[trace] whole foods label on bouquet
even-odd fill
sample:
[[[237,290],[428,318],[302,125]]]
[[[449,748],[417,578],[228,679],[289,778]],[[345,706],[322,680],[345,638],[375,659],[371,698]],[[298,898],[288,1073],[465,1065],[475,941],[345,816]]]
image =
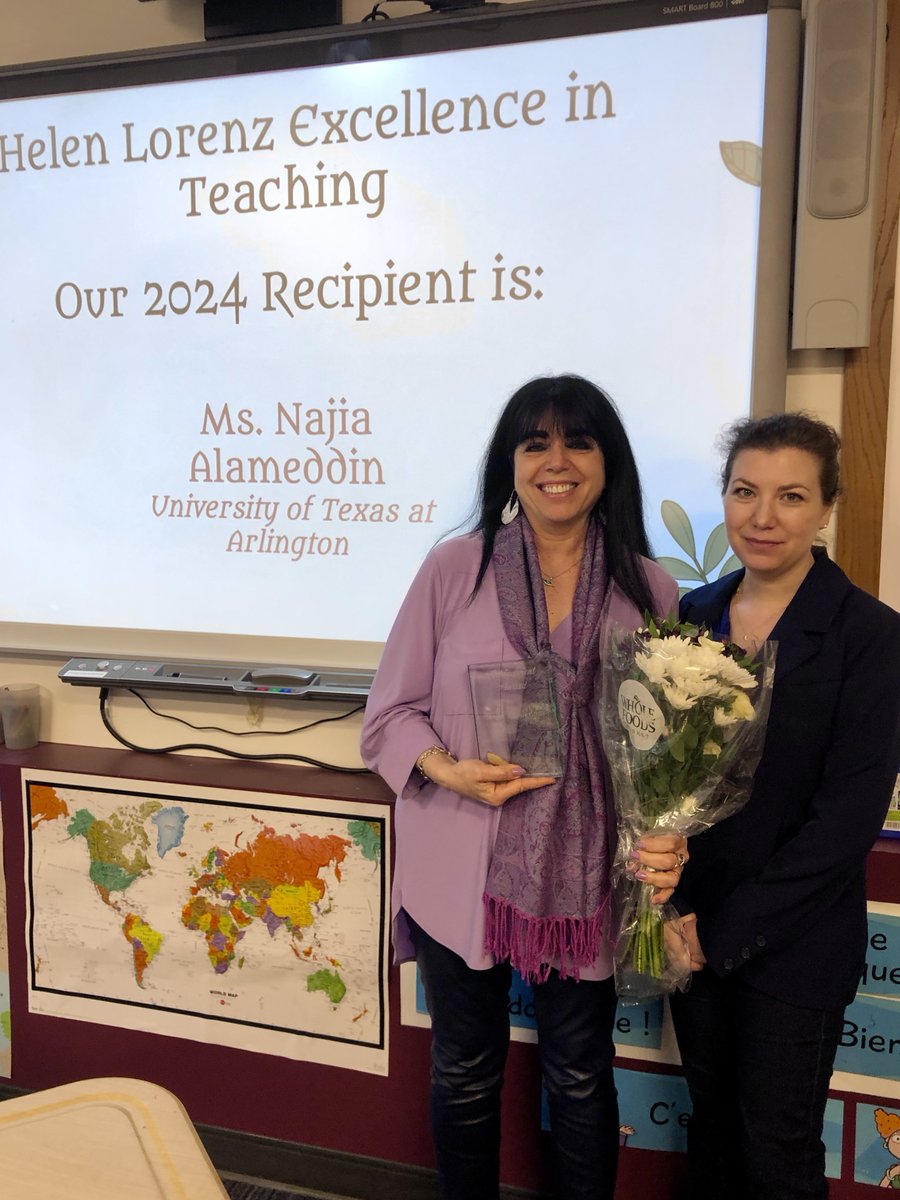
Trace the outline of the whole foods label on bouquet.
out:
[[[638,680],[628,679],[621,684],[618,693],[618,709],[620,722],[626,730],[632,745],[637,749],[646,751],[652,748],[666,731],[665,721],[661,711],[648,688]]]

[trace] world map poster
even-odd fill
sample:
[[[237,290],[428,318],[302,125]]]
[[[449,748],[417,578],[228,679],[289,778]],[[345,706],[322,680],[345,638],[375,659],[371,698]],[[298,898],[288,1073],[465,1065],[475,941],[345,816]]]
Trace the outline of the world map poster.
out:
[[[22,772],[27,844],[25,857],[30,1011],[180,1037],[381,1074],[387,1074],[387,990],[388,808],[323,799],[208,789],[28,770]]]

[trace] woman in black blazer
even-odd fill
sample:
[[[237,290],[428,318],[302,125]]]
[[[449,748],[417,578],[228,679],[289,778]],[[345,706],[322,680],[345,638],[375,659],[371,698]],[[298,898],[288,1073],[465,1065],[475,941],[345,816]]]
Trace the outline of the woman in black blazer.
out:
[[[672,998],[672,1014],[693,1106],[688,1132],[690,1200],[819,1200],[827,1195],[821,1134],[828,1086],[846,1007],[856,993],[866,950],[865,861],[881,830],[900,759],[900,614],[857,588],[814,542],[829,517],[839,491],[838,436],[829,426],[799,413],[741,421],[728,432],[722,478],[728,540],[745,568],[688,594],[681,603],[681,616],[751,650],[768,637],[779,643],[766,743],[749,802],[740,813],[690,840],[691,856],[673,900],[682,918],[672,926],[682,934],[695,973],[687,993]]]

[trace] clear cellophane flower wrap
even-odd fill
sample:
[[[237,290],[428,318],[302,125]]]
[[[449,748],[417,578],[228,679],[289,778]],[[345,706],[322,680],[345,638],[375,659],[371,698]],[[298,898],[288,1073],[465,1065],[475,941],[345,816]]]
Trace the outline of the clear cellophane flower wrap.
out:
[[[624,1000],[638,1001],[687,987],[691,974],[686,955],[668,954],[664,926],[679,915],[671,905],[651,905],[652,883],[639,881],[627,868],[640,840],[648,834],[669,833],[690,837],[737,812],[748,799],[763,746],[775,666],[776,642],[766,642],[751,655],[736,645],[714,639],[706,630],[678,621],[654,622],[651,618],[640,632],[612,629],[601,657],[599,721],[615,794],[618,839],[612,874],[618,919],[614,958],[617,994]]]

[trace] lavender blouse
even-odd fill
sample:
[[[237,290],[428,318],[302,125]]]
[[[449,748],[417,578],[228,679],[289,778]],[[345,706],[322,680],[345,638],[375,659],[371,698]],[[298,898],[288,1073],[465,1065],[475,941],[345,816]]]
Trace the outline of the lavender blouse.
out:
[[[362,760],[395,790],[395,860],[392,894],[395,960],[401,962],[415,957],[404,915],[408,913],[430,936],[462,957],[472,969],[486,969],[495,963],[485,950],[483,894],[501,810],[426,782],[414,767],[418,756],[432,745],[442,745],[460,759],[478,757],[467,670],[469,664],[508,661],[520,658],[505,637],[491,565],[474,600],[468,605],[481,557],[481,535],[470,534],[444,542],[429,554],[413,582],[389,635],[367,704],[361,743]],[[677,583],[654,562],[643,561],[658,615],[666,614],[677,607]],[[608,612],[609,622],[634,629],[642,623],[638,611],[614,585]],[[571,660],[571,617],[562,622],[552,634],[553,649]],[[604,950],[591,968],[581,970],[581,978],[606,978],[612,971],[611,951],[604,940]]]

